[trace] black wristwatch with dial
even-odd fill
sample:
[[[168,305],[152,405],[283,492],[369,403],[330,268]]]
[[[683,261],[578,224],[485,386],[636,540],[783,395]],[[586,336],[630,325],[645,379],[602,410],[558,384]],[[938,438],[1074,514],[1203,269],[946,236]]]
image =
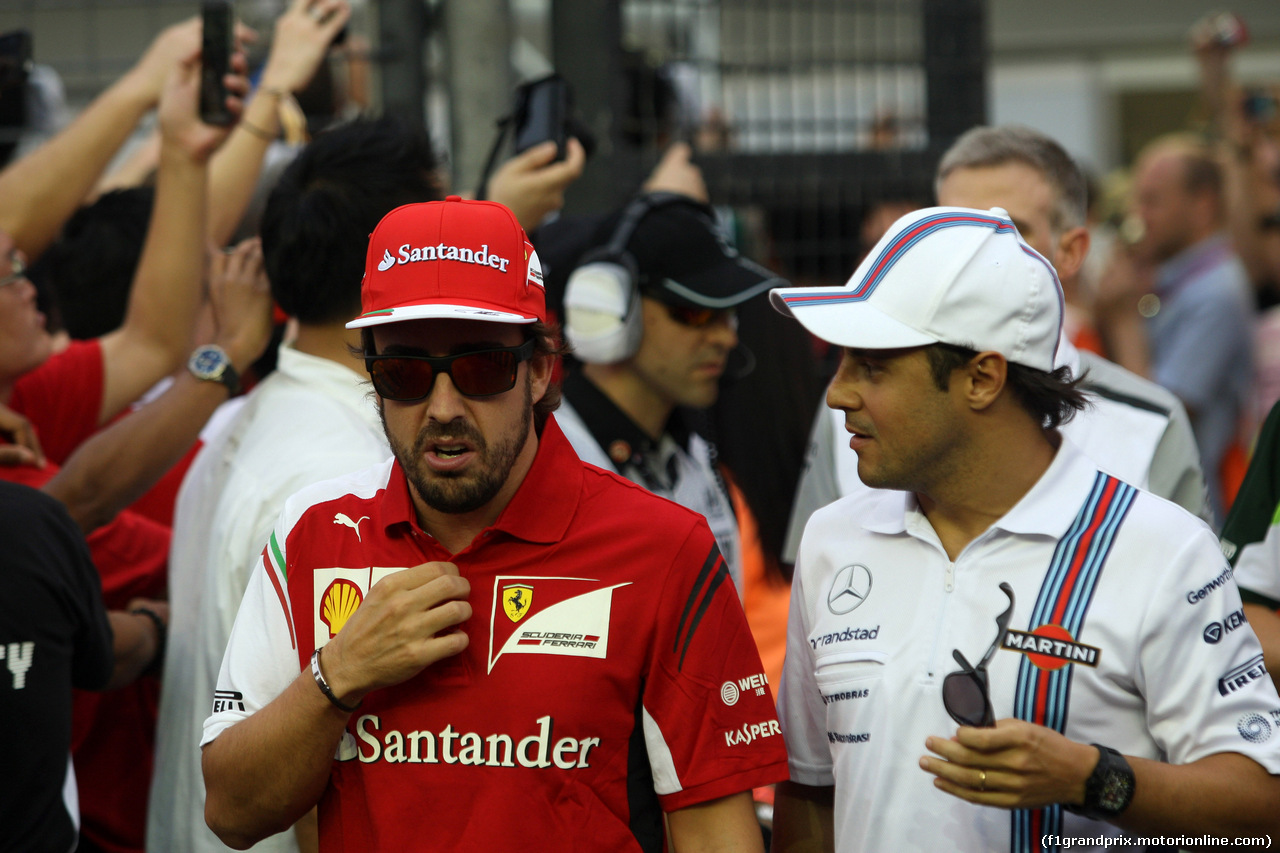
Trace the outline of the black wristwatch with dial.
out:
[[[1111,748],[1096,743],[1091,745],[1099,750],[1099,761],[1085,784],[1085,799],[1082,805],[1062,804],[1067,811],[1095,820],[1109,820],[1123,813],[1132,801],[1135,789],[1135,777],[1132,769],[1122,754]]]
[[[190,357],[187,364],[188,369],[196,378],[207,381],[219,382],[227,387],[232,397],[240,392],[240,382],[238,373],[232,365],[230,358],[220,346],[209,344],[197,348]]]

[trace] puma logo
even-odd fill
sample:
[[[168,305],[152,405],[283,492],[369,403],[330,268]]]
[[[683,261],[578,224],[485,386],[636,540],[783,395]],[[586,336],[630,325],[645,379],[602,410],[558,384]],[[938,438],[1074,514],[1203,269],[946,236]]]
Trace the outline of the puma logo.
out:
[[[358,521],[353,521],[350,517],[343,513],[337,513],[334,519],[334,523],[349,527],[355,531],[359,542],[362,542],[359,526],[360,523],[369,518],[368,516],[361,517]]]

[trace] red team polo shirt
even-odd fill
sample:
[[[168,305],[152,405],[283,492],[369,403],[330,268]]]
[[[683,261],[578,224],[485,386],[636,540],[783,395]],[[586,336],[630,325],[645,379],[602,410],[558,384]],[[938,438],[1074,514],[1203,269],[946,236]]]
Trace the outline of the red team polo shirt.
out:
[[[426,561],[451,560],[471,583],[472,618],[462,626],[471,640],[464,653],[432,665],[404,684],[371,693],[349,720],[320,809],[322,850],[555,850],[656,851],[663,849],[662,813],[786,779],[786,754],[765,676],[726,567],[701,516],[578,459],[553,419],[548,421],[531,471],[497,521],[464,550],[452,556],[419,528],[403,471],[396,461],[308,488],[289,499],[242,605],[220,674],[213,715],[206,723],[204,743],[278,696],[339,629],[379,578]]]

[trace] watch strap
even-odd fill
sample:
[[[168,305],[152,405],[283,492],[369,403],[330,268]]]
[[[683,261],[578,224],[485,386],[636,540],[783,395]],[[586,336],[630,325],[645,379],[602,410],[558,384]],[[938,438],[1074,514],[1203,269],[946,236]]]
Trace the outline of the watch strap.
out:
[[[1135,776],[1128,762],[1119,751],[1100,744],[1094,743],[1099,752],[1099,760],[1092,773],[1086,781],[1084,802],[1080,805],[1062,804],[1066,810],[1093,820],[1108,820],[1116,817],[1125,811],[1132,801],[1135,790]]]

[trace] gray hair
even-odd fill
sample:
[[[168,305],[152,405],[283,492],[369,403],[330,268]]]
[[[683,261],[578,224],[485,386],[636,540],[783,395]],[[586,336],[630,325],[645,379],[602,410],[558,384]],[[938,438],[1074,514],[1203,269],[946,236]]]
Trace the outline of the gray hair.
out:
[[[937,169],[936,186],[957,169],[996,167],[1012,162],[1020,162],[1038,171],[1054,190],[1055,203],[1051,212],[1050,225],[1059,234],[1068,229],[1085,225],[1087,209],[1087,188],[1084,176],[1075,162],[1059,144],[1044,134],[1024,126],[1006,125],[997,127],[975,127],[960,136],[944,154]]]

